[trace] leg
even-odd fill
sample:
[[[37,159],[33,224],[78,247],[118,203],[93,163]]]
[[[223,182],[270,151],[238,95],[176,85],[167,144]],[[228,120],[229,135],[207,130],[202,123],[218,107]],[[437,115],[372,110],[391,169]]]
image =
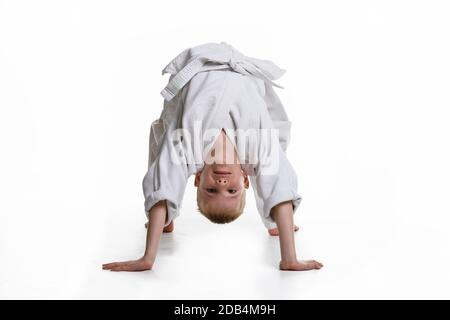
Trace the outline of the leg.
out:
[[[271,228],[273,229],[268,229],[268,232],[270,236],[278,236],[279,234],[278,228]],[[300,228],[296,225],[294,225],[294,232],[297,232],[299,229]]]
[[[170,233],[174,231],[174,223],[173,220],[170,224],[163,228],[163,233]],[[148,226],[148,222],[146,223],[145,224],[145,228],[149,227]]]

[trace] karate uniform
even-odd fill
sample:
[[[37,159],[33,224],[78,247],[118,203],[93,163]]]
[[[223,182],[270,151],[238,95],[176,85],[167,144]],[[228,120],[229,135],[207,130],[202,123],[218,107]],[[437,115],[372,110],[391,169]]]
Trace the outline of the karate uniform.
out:
[[[301,200],[297,192],[297,180],[295,171],[287,159],[285,152],[289,141],[291,124],[281,103],[272,86],[281,87],[273,82],[285,72],[268,60],[263,60],[247,57],[225,42],[220,43],[208,43],[184,50],[164,68],[163,73],[171,73],[168,84],[161,93],[164,98],[164,107],[159,119],[152,123],[150,135],[149,166],[143,181],[143,187],[145,199],[145,211],[148,215],[152,206],[160,200],[166,200],[168,207],[167,225],[180,214],[180,209],[188,178],[203,169],[205,157],[223,128],[235,147],[243,170],[248,174],[254,191],[257,208],[264,225],[269,229],[276,226],[270,215],[270,210],[276,205],[285,201],[292,201],[295,213]],[[257,137],[249,138],[253,132],[261,133]]]

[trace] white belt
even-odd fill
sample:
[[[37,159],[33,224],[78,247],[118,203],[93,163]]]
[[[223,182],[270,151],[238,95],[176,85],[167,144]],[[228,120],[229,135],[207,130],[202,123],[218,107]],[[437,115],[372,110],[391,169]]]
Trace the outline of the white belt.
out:
[[[273,82],[284,74],[285,70],[278,67],[272,62],[268,60],[262,60],[245,56],[230,45],[222,41],[220,44],[207,44],[196,47],[190,50],[188,49],[184,51],[174,59],[163,69],[162,74],[169,73],[174,75],[167,85],[161,92],[165,100],[169,101],[190,81],[193,76],[202,71],[230,68],[234,71],[246,75],[252,75],[265,81],[278,88],[284,88]],[[185,59],[185,56],[193,52],[198,52],[192,57],[188,57],[189,59],[185,65],[179,70],[173,67],[173,63]]]

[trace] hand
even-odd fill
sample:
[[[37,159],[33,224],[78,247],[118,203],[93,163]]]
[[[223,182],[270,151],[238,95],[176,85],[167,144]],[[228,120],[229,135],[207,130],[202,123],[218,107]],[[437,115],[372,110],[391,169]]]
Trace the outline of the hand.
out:
[[[314,260],[304,260],[298,261],[299,260],[292,262],[281,261],[279,266],[280,270],[289,271],[300,271],[317,270],[321,269],[323,266],[323,264]]]
[[[152,269],[153,263],[152,261],[149,261],[143,258],[139,258],[141,259],[122,262],[117,262],[105,264],[103,264],[102,268],[103,270],[118,271],[133,271],[131,272],[150,270]]]

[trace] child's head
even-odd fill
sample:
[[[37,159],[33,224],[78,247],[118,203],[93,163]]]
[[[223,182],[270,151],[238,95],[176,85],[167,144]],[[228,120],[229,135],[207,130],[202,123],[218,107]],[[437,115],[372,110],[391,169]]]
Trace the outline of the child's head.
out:
[[[249,186],[248,178],[239,164],[205,164],[203,169],[195,175],[195,185],[197,188],[197,202],[199,211],[213,223],[228,223],[233,221],[241,215],[245,206],[245,191]]]

